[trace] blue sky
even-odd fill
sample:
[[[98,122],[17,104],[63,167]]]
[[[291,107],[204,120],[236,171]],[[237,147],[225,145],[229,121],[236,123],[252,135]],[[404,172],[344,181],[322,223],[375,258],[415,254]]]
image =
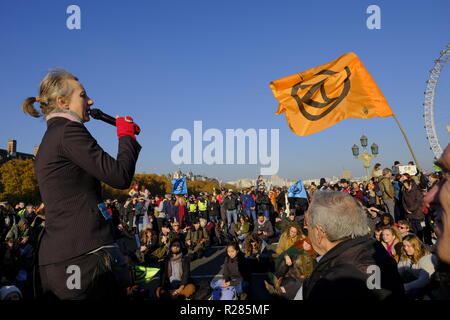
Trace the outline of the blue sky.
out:
[[[143,147],[137,166],[137,172],[166,173],[179,168],[171,162],[170,153],[175,143],[170,141],[171,132],[179,127],[193,131],[193,120],[202,120],[204,129],[271,128],[280,130],[280,176],[292,179],[339,175],[343,169],[351,171],[354,176],[363,176],[363,167],[351,154],[351,147],[363,133],[381,148],[377,161],[390,167],[395,159],[406,163],[412,158],[393,118],[349,119],[314,135],[300,137],[291,132],[283,115],[275,116],[278,104],[269,87],[269,82],[328,62],[347,52],[355,52],[372,75],[405,128],[422,167],[431,168],[433,158],[423,128],[422,106],[425,83],[434,60],[449,41],[450,19],[450,1],[444,1],[252,1],[199,1],[195,0],[183,1],[48,1],[1,0],[0,5],[0,67],[0,97],[3,107],[0,134],[0,146],[5,149],[7,139],[17,139],[19,151],[32,153],[33,146],[39,144],[46,127],[45,122],[23,114],[20,107],[24,98],[38,94],[38,84],[49,69],[56,67],[67,68],[79,78],[98,107],[109,114],[131,115],[142,128],[138,140]],[[259,165],[180,165],[181,169],[229,180],[259,175]],[[114,127],[92,120],[86,126],[106,151],[116,156],[117,140]],[[381,7],[381,30],[369,30],[366,26],[366,9],[371,3]],[[66,26],[66,8],[74,3],[81,8],[81,30],[68,30]],[[439,90],[437,113],[446,116],[450,101],[449,90]],[[449,136],[442,130],[441,143],[445,147]],[[448,89],[450,71],[441,74]]]

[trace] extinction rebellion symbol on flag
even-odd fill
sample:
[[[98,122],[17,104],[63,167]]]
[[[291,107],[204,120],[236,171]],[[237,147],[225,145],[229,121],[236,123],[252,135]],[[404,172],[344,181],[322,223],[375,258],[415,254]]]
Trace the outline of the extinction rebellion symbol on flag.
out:
[[[324,85],[327,78],[324,79],[315,84],[310,84],[302,85],[301,82],[297,84],[292,87],[291,95],[296,101],[298,105],[300,111],[306,119],[313,121],[320,120],[328,114],[339,105],[342,101],[348,94],[351,86],[349,78],[351,74],[349,67],[346,66],[345,69],[347,76],[343,83],[344,87],[342,92],[339,97],[332,98],[328,98],[325,89]],[[310,106],[315,108],[322,109],[326,107],[331,104],[325,111],[318,115],[314,115],[308,112],[303,104]],[[339,73],[331,70],[322,70],[313,76],[324,75],[333,75]],[[312,99],[311,98],[319,89],[324,102],[319,102]],[[305,94],[302,98],[298,96],[298,90],[304,89],[310,87],[311,87]]]

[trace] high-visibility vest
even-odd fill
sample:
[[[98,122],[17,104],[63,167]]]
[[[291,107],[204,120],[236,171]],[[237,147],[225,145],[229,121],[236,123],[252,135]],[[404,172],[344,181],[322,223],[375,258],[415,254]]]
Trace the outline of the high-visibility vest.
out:
[[[26,211],[26,208],[25,208],[21,210],[16,214],[20,217],[22,217]]]
[[[207,211],[207,201],[199,201],[198,204],[199,211],[204,212],[202,211]]]
[[[197,204],[194,202],[190,203],[189,204],[189,212],[196,212],[197,210]]]

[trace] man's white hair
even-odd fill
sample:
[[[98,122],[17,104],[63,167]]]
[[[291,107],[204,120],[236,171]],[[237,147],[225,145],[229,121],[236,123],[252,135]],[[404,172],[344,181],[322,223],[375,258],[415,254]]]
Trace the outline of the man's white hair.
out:
[[[344,192],[332,191],[316,191],[314,195],[308,211],[308,224],[313,227],[319,225],[326,234],[329,241],[333,242],[348,238],[354,238],[359,236],[363,236],[368,234],[367,216],[362,205],[350,195]]]

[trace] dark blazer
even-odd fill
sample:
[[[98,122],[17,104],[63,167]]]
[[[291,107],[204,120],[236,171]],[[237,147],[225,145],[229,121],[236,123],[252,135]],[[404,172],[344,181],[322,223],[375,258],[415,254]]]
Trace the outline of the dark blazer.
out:
[[[135,166],[141,147],[137,141],[128,136],[120,138],[118,150],[117,160],[108,155],[97,143],[83,124],[63,117],[56,117],[47,120],[47,129],[40,145],[35,162],[37,180],[46,212],[46,224],[41,240],[39,251],[39,265],[45,265],[60,262],[82,255],[102,246],[114,243],[112,220],[105,220],[96,205],[103,201],[102,194],[101,181],[115,188],[125,189],[130,186],[135,170]]]

